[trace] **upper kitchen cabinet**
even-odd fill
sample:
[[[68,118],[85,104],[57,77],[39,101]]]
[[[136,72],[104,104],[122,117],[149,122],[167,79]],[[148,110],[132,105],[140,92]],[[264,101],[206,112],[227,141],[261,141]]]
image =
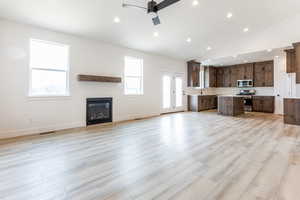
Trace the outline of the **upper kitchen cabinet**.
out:
[[[253,80],[253,75],[254,63],[249,63],[245,64],[239,65],[242,71],[241,76],[238,78],[243,78],[238,80]]]
[[[296,83],[299,84],[300,84],[300,42],[296,43],[294,43],[293,46],[295,50],[295,65],[296,79]]]
[[[231,78],[231,74],[232,76],[231,69],[233,68],[229,67],[224,67],[224,87],[232,87]]]
[[[274,85],[274,62],[272,61],[266,61],[264,62],[260,62],[254,63],[254,86],[257,87],[273,87]]]
[[[286,72],[289,73],[295,73],[296,71],[296,54],[295,49],[287,49],[289,50],[285,50],[286,54]]]
[[[214,66],[205,67],[205,87],[237,87],[237,80],[253,80],[254,84],[254,87],[273,87],[274,83],[274,61],[263,61],[265,62],[250,63],[234,65],[233,66],[213,67]],[[200,72],[196,72],[198,76]],[[190,71],[189,74],[193,74]]]
[[[216,81],[217,75],[217,71],[215,67],[209,67],[209,87],[217,87],[217,79]]]
[[[253,80],[253,63],[246,63],[248,64],[243,64],[235,65],[234,67],[235,71],[235,75],[233,76],[232,77],[232,84],[234,87],[237,86],[237,81],[240,80]]]
[[[188,82],[188,87],[200,87],[200,69],[201,63],[194,61],[190,61],[187,63],[188,71],[188,78],[187,76]]]
[[[241,73],[240,71],[240,67],[236,65],[232,66],[230,66],[231,70],[231,82],[230,87],[237,87],[237,80],[239,80],[239,74]]]
[[[226,68],[222,67],[218,67],[217,70],[216,75],[217,73],[216,83],[217,87],[224,87],[225,83],[224,82],[224,69]]]
[[[204,68],[205,74],[204,81],[205,79],[205,88],[213,87],[217,87],[217,80],[216,82],[217,74],[217,69],[215,67],[211,66],[208,66]]]

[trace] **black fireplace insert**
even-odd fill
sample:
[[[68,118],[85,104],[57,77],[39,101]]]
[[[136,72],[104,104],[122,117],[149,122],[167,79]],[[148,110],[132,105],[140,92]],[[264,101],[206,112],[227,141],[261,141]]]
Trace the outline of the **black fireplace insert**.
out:
[[[86,122],[87,126],[90,125],[103,123],[112,122],[112,98],[89,98],[87,99],[86,108]]]

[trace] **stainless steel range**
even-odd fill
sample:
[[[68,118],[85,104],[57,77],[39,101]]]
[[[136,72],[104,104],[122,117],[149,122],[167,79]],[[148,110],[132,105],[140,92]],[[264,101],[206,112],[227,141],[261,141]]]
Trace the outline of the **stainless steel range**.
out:
[[[256,94],[256,91],[254,89],[250,89],[248,90],[242,89],[237,95],[243,96],[244,98],[244,110],[247,112],[252,112],[253,108],[253,105],[252,96]]]

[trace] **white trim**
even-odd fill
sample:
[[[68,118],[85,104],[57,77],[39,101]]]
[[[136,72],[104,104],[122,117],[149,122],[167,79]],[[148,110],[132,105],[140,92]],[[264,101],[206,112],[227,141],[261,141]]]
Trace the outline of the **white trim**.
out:
[[[8,131],[4,131],[0,132],[0,139],[11,138],[17,137],[24,136],[32,135],[46,132],[63,130],[66,129],[74,128],[85,127],[85,122],[73,122],[75,123],[70,123],[53,125],[45,127],[37,127],[24,129],[12,130]]]
[[[84,121],[82,122],[77,122],[62,124],[58,124],[45,127],[36,127],[24,129],[11,130],[5,131],[0,132],[0,139],[5,139],[23,136],[27,136],[34,135],[47,132],[56,131],[60,131],[68,129],[77,128],[82,128],[86,127],[86,122]],[[120,118],[116,121],[113,121],[113,123],[125,122],[129,120],[134,120],[138,118],[140,118],[159,117],[160,113],[153,113],[146,114],[130,115],[125,115]]]

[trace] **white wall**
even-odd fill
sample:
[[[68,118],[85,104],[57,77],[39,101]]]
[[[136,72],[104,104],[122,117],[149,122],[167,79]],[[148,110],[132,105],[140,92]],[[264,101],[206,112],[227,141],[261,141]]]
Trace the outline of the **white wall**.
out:
[[[186,65],[184,61],[176,60],[156,55],[152,55],[137,51],[70,35],[54,32],[12,22],[0,20],[0,92],[1,96],[0,101],[0,138],[11,137],[40,132],[60,129],[85,126],[85,101],[87,97],[113,97],[113,113],[114,121],[124,120],[160,114],[161,106],[161,76],[164,71],[176,73],[182,73],[184,78],[186,77]],[[70,76],[70,86],[71,96],[69,97],[38,99],[28,98],[28,87],[29,39],[32,38],[53,41],[70,45],[70,63],[71,67]],[[105,83],[98,83],[78,82],[76,79],[78,73],[104,75],[123,76],[124,60],[124,56],[134,56],[144,59],[144,96],[125,96],[123,93],[123,84]],[[186,84],[186,80],[184,80],[184,87]]]

